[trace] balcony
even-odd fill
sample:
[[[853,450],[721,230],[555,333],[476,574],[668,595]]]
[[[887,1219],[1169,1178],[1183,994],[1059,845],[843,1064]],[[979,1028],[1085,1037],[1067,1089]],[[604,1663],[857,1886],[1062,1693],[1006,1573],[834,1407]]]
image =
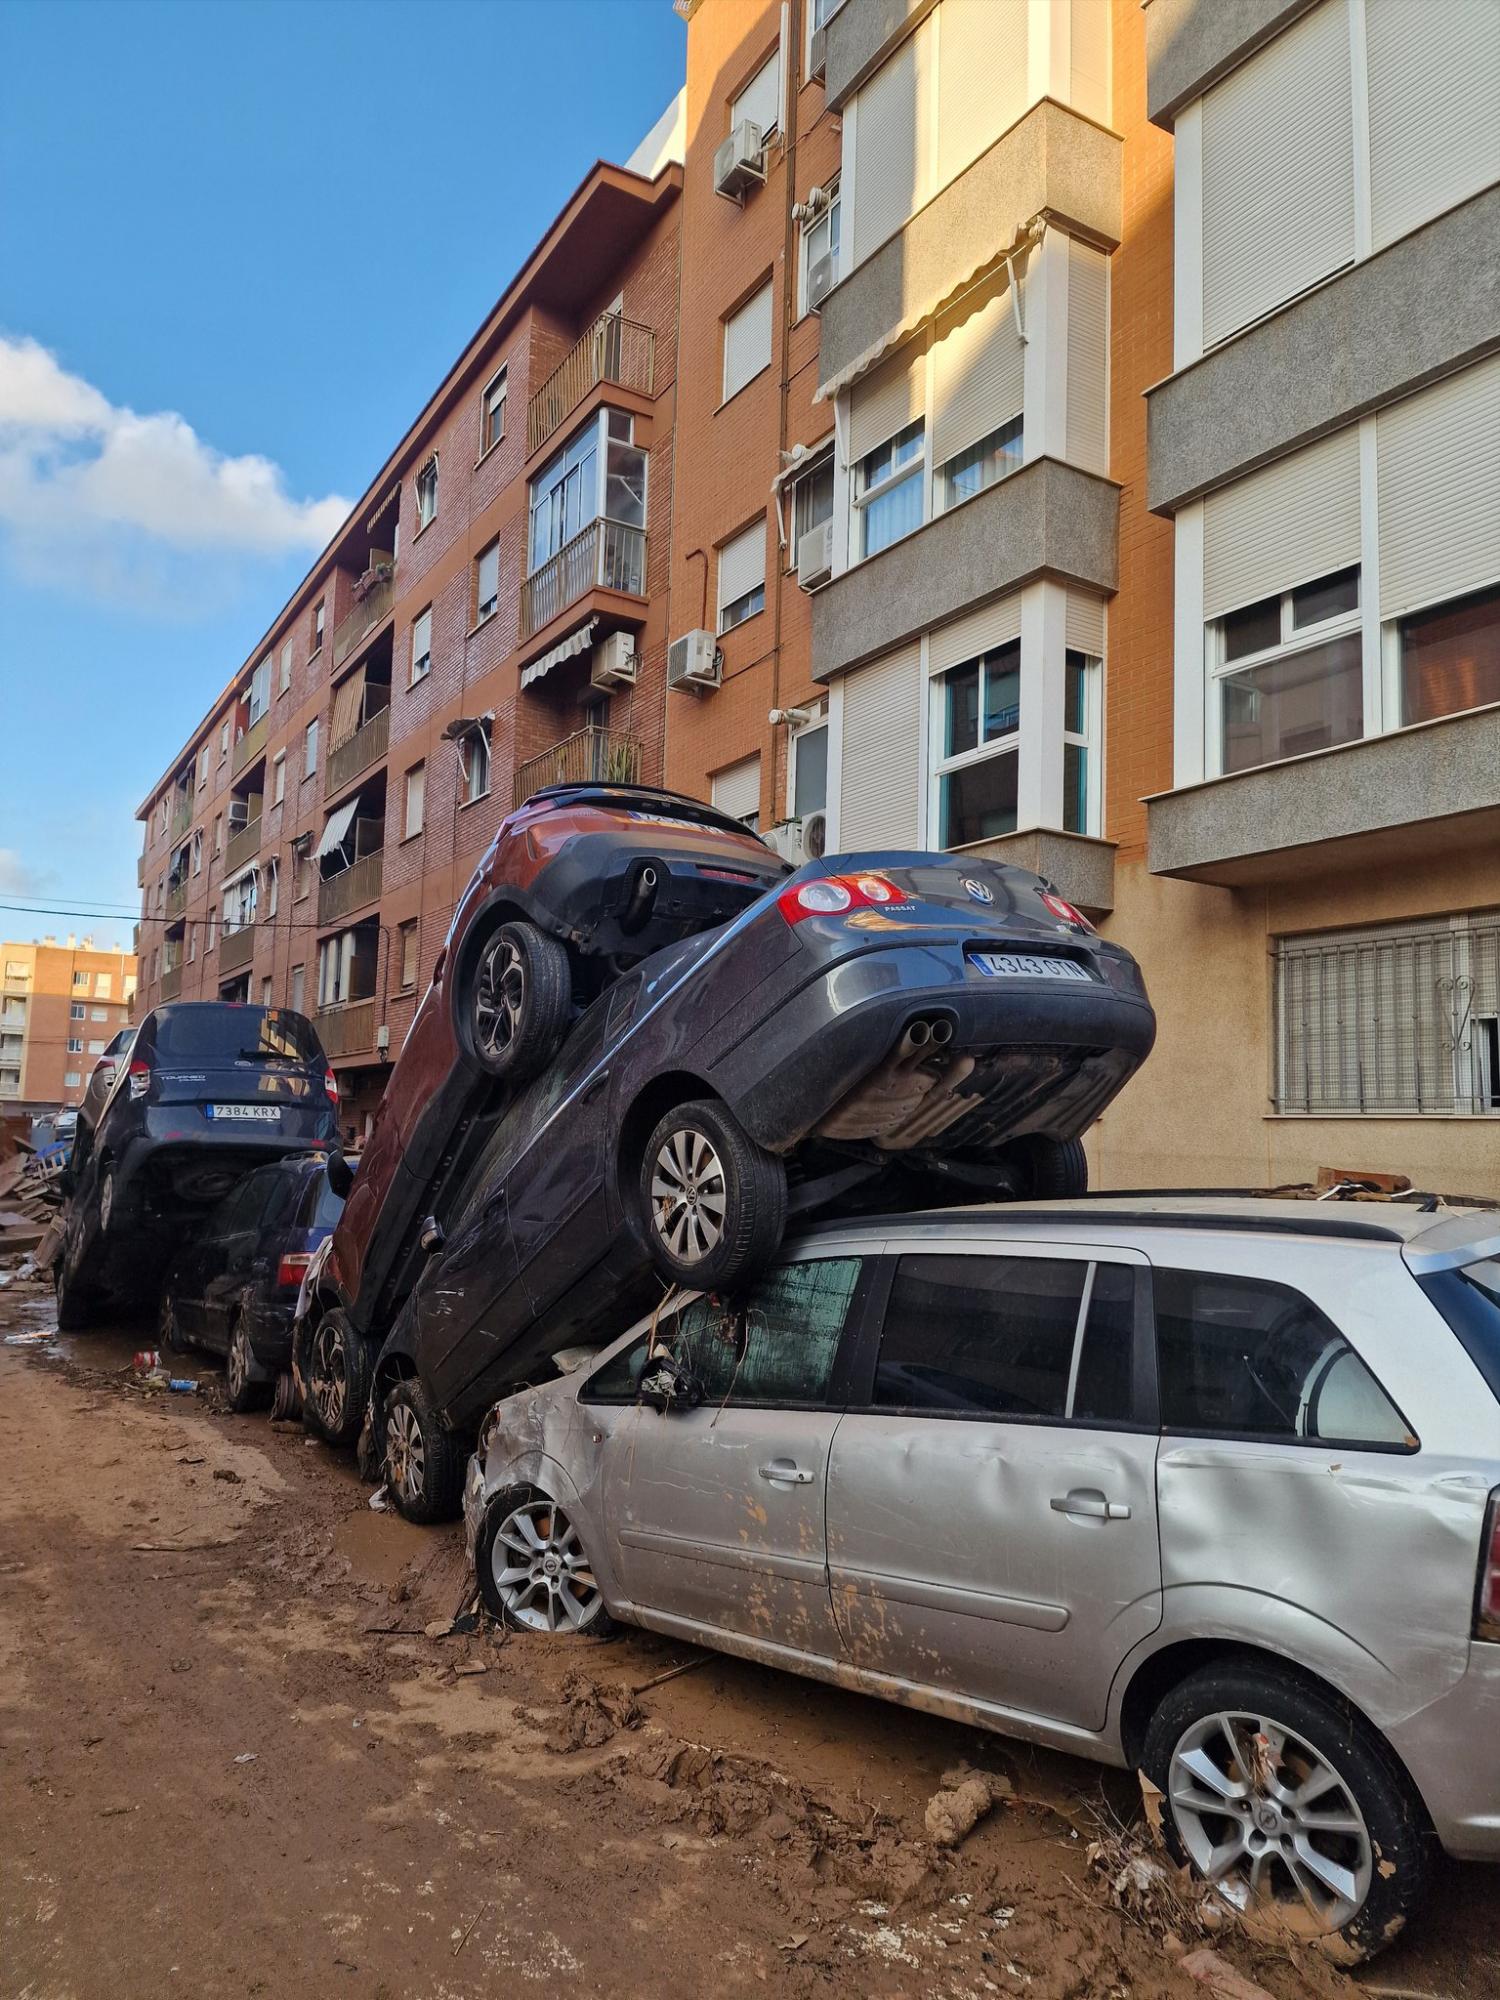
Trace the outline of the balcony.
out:
[[[144,887],[146,874],[146,862],[144,853],[137,858],[137,879],[138,887]]]
[[[219,947],[219,969],[221,977],[247,966],[253,957],[256,929],[252,922],[233,931],[226,931],[221,936]]]
[[[394,576],[388,576],[373,585],[335,629],[333,637],[333,671],[337,672],[391,613],[395,598]]]
[[[527,419],[527,456],[539,450],[562,426],[596,386],[606,382],[647,395],[652,394],[654,373],[654,335],[649,327],[606,312],[588,330],[530,400]]]
[[[182,916],[187,901],[187,883],[183,881],[168,890],[165,902],[165,916],[169,922]]]
[[[234,745],[231,761],[232,774],[237,775],[264,751],[268,735],[269,717],[268,712],[249,728],[245,732]]]
[[[373,1046],[375,1022],[375,1003],[372,999],[335,1004],[317,1009],[313,1019],[326,1056],[336,1058],[370,1050]]]
[[[180,996],[183,980],[183,967],[181,963],[162,971],[160,985],[160,999],[164,1002],[174,1000]]]
[[[598,518],[523,582],[521,601],[521,639],[529,639],[592,589],[601,588],[637,597],[645,596],[646,540],[645,530]]]
[[[383,868],[383,850],[377,850],[360,859],[347,869],[320,882],[318,901],[318,922],[320,926],[335,922],[365,904],[378,899],[382,891]]]
[[[330,748],[327,766],[327,796],[331,798],[368,767],[386,754],[389,740],[390,710],[389,705],[372,716],[349,736]]]
[[[192,799],[190,793],[179,798],[172,814],[169,837],[173,842],[177,841],[190,825],[192,817]]]
[[[640,782],[641,744],[636,737],[620,731],[587,726],[518,766],[514,781],[513,807],[518,807],[539,790],[551,785],[602,782],[629,784]]]
[[[259,851],[262,821],[259,815],[229,838],[226,848],[224,873],[226,877],[234,875],[247,863],[252,860]]]

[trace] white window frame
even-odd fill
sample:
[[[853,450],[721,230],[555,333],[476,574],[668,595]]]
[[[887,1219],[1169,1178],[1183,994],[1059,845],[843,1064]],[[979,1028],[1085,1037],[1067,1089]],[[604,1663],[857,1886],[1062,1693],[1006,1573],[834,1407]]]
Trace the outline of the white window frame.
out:
[[[285,770],[286,756],[285,749],[277,752],[272,761],[272,805],[282,804],[285,796]]]
[[[324,639],[326,612],[326,599],[319,599],[314,607],[313,620],[313,644],[310,657],[315,657],[321,651]]]
[[[1025,463],[1025,415],[1024,410],[934,468],[933,520],[973,500],[1022,469]],[[1006,459],[1013,461],[970,494],[957,494],[952,491],[950,468],[960,459],[989,446],[1007,432],[1015,432],[1014,438],[1007,441]]]
[[[767,582],[765,572],[764,550],[766,519],[762,516],[718,546],[716,553],[716,634],[720,636],[739,627],[765,610]],[[722,598],[725,551],[743,539],[748,540],[758,531],[761,537],[762,574],[759,584],[728,603]],[[726,623],[726,614],[737,606],[749,605],[734,621]],[[759,602],[751,604],[758,592]]]
[[[427,676],[431,669],[432,659],[432,608],[429,604],[413,621],[411,632],[410,686],[415,686]],[[422,642],[422,651],[418,651],[420,634]]]
[[[417,525],[416,533],[420,534],[436,517],[438,509],[439,455],[433,451],[414,476],[414,502]]]
[[[304,733],[304,760],[303,781],[315,776],[317,769],[319,723],[316,717],[309,722]]]
[[[221,722],[219,741],[219,761],[221,765],[227,758],[229,749],[231,725],[230,719],[226,718]]]
[[[280,653],[278,699],[290,691],[293,676],[294,654],[294,641],[289,638],[284,641]]]
[[[404,776],[403,799],[403,839],[411,839],[421,834],[425,826],[425,759],[406,769]],[[416,824],[412,825],[413,780],[416,780],[417,805]]]
[[[420,954],[420,920],[409,920],[399,927],[401,951],[400,976],[400,991],[413,991],[419,980]],[[408,977],[408,952],[411,960],[410,973]]]
[[[197,786],[200,790],[207,784],[211,758],[211,746],[207,741],[199,746]]]
[[[507,406],[507,366],[501,366],[485,385],[480,398],[480,421],[479,458],[483,459],[505,437]],[[500,422],[499,429],[493,438],[489,436],[491,401],[497,386],[500,392],[498,398]]]
[[[486,622],[498,612],[500,573],[500,545],[498,539],[480,551],[475,560],[475,603],[474,622],[476,627]],[[494,567],[493,592],[487,601],[482,597],[484,564],[492,558]]]
[[[927,823],[929,844],[938,851],[949,851],[942,839],[942,780],[950,774],[1007,755],[1016,758],[1017,784],[1017,830],[1024,826],[1022,802],[1024,796],[1021,763],[1023,741],[1022,720],[1026,680],[1022,668],[1024,634],[1020,640],[1007,642],[928,674],[928,739],[931,749],[928,771]],[[986,671],[982,663],[990,653],[1003,652],[1015,644],[1018,678],[1016,727],[1003,736],[985,741],[981,735],[973,749],[943,756],[938,749],[943,740],[946,705],[946,680],[969,666],[980,664],[977,728],[982,733]],[[964,843],[951,851],[1009,836],[991,834],[977,843]]]
[[[804,318],[815,309],[808,302],[808,271],[815,258],[812,247],[813,240],[821,230],[831,243],[833,217],[837,215],[840,225],[840,247],[834,253],[835,284],[839,275],[839,261],[842,251],[841,177],[835,174],[828,184],[829,201],[816,218],[801,225],[799,233],[799,255],[798,288],[799,318]],[[811,3],[807,11],[811,19]]]
[[[491,748],[488,729],[482,726],[465,732],[460,741],[460,810],[474,805],[490,795],[492,774]],[[483,756],[483,783],[480,789],[474,789],[474,747],[482,744]]]
[[[199,828],[194,830],[191,839],[191,874],[196,877],[202,873],[203,865],[203,830]]]
[[[865,550],[866,510],[875,502],[913,478],[918,481],[922,499],[920,518],[908,534],[914,533],[929,522],[929,482],[927,474],[927,420],[925,414],[915,417],[856,461],[850,469],[851,543],[851,564],[872,559],[908,536],[899,536],[871,553]],[[921,439],[914,457],[901,463],[872,486],[861,487],[862,467],[878,452],[883,451],[905,433],[920,427]]]
[[[832,721],[827,708],[820,706],[812,720],[790,732],[786,765],[785,813],[789,820],[805,817],[797,813],[796,800],[797,767],[802,743],[809,738],[824,732],[826,741],[824,803],[809,809],[828,815],[831,807],[834,778],[833,753],[834,744]]]
[[[1059,816],[1060,830],[1080,837],[1099,838],[1102,831],[1102,780],[1103,662],[1100,656],[1081,647],[1066,646],[1064,656],[1066,673],[1071,657],[1076,655],[1083,662],[1083,728],[1079,731],[1069,730],[1066,723],[1066,697],[1062,705],[1061,746],[1058,753],[1066,770],[1066,748],[1070,745],[1082,749],[1085,756],[1084,824],[1077,829],[1066,826],[1067,791],[1065,775],[1063,779],[1063,809]]]
[[[1324,644],[1349,636],[1362,637],[1364,617],[1365,578],[1360,564],[1345,565],[1359,572],[1359,598],[1354,609],[1309,626],[1293,627],[1292,602],[1295,593],[1324,580],[1315,577],[1276,594],[1280,605],[1280,638],[1276,644],[1227,661],[1224,654],[1224,627],[1226,619],[1249,606],[1239,606],[1205,625],[1203,654],[1206,672],[1206,761],[1208,776],[1224,776],[1224,687],[1227,680],[1262,666],[1295,657]],[[1362,688],[1362,729],[1350,742],[1362,741],[1371,734],[1365,694]],[[1247,769],[1266,769],[1290,760],[1279,758]]]
[[[279,880],[280,872],[278,857],[270,857],[265,865],[265,915],[267,919],[276,917],[279,907]]]
[[[73,1001],[70,1005],[70,1021],[82,1022],[86,1019],[87,1011],[85,1003]]]

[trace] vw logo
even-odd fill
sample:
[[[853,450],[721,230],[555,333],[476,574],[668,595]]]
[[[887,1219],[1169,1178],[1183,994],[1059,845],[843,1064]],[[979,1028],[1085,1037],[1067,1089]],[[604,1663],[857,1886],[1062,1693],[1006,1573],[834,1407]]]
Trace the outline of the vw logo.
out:
[[[976,902],[988,905],[994,902],[993,892],[988,885],[974,878],[963,878],[963,887],[970,897]]]

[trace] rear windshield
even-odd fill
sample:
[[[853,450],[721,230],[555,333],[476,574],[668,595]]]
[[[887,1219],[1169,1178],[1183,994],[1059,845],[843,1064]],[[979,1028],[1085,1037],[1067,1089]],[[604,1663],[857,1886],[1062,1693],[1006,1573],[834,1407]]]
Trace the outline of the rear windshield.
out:
[[[342,1212],[343,1200],[332,1188],[324,1171],[319,1170],[313,1178],[311,1187],[303,1203],[304,1225],[309,1228],[326,1228],[330,1230],[336,1225]]]
[[[310,1023],[300,1014],[285,1010],[227,1005],[165,1011],[157,1016],[153,1039],[158,1055],[178,1060],[234,1060],[242,1058],[312,1063],[321,1060],[321,1049]]]
[[[1418,1283],[1455,1333],[1493,1393],[1500,1401],[1500,1258],[1490,1258],[1461,1267],[1419,1277]]]

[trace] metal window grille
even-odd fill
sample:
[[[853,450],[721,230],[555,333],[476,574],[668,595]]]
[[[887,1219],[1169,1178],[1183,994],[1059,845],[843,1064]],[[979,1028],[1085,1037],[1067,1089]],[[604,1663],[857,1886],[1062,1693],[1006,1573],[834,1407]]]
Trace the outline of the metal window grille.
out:
[[[1274,946],[1277,1038],[1276,1110],[1290,1114],[1500,1114],[1500,917],[1488,915],[1280,940]]]

